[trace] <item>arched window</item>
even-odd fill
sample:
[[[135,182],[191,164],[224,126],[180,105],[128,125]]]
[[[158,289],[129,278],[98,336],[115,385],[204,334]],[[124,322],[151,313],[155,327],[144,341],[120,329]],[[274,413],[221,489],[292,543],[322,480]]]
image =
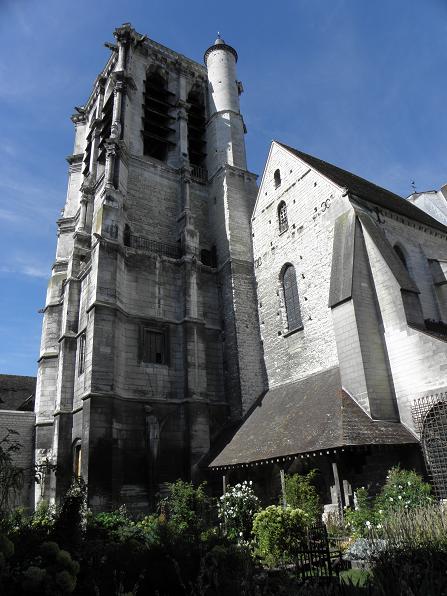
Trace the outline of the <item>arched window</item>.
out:
[[[407,270],[408,270],[408,268],[405,256],[403,251],[400,247],[400,246],[396,244],[393,248],[399,258]]]
[[[73,471],[74,477],[78,479],[81,478],[82,453],[81,446],[81,442],[79,439],[74,443],[73,450]]]
[[[195,166],[201,168],[205,167],[206,157],[206,123],[205,108],[203,92],[200,88],[193,88],[188,96],[187,102],[189,106],[188,111],[188,151],[190,163],[193,167]]]
[[[278,218],[279,232],[281,233],[287,230],[288,228],[287,208],[286,204],[283,200],[279,205],[278,208]]]
[[[175,133],[174,123],[175,119],[170,112],[174,107],[174,94],[168,90],[167,80],[158,72],[153,72],[147,76],[145,83],[144,100],[143,110],[144,108],[143,124],[144,154],[155,158],[162,161],[167,161],[168,152],[175,144],[173,140]]]
[[[275,188],[278,188],[281,184],[281,176],[280,171],[278,168],[274,173],[274,180]]]
[[[282,281],[284,297],[284,301],[287,318],[287,326],[288,332],[302,328],[303,326],[301,315],[295,269],[290,263],[285,268],[282,275]]]

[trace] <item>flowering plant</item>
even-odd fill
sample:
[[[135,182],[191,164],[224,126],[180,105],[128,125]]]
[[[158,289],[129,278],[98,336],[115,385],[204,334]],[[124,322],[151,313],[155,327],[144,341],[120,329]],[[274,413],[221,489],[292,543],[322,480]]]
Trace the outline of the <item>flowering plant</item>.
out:
[[[394,467],[389,471],[386,482],[380,494],[376,499],[375,506],[377,513],[381,516],[387,516],[399,510],[407,510],[423,508],[434,503],[434,499],[431,495],[431,486],[423,481],[421,477],[415,472]]]
[[[260,509],[260,503],[252,487],[252,481],[243,481],[242,483],[238,483],[234,486],[229,486],[218,502],[218,516],[224,528],[226,535],[231,539],[236,541],[241,544],[250,540],[253,518],[254,514]]]
[[[371,529],[377,526],[376,512],[367,491],[364,487],[360,487],[355,493],[354,499],[355,505],[354,509],[347,508],[345,512],[345,524],[355,537],[364,537],[368,535]]]

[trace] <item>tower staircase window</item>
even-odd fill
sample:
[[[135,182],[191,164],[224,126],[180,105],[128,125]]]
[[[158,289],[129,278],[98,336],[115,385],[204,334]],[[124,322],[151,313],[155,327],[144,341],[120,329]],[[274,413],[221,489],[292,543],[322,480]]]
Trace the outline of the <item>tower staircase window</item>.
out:
[[[92,148],[92,143],[93,131],[91,128],[90,131],[87,136],[86,141],[86,147],[84,155],[83,164],[82,174],[87,177],[90,172],[90,164]]]
[[[143,150],[144,154],[165,162],[168,156],[169,149],[176,145],[172,139],[175,133],[175,129],[173,123],[175,119],[170,113],[174,106],[173,100],[174,94],[168,90],[166,81],[160,73],[152,73],[147,78],[145,84],[143,111]]]
[[[80,375],[84,373],[85,367],[85,355],[86,339],[86,335],[87,334],[83,333],[79,336],[78,351],[78,375]]]

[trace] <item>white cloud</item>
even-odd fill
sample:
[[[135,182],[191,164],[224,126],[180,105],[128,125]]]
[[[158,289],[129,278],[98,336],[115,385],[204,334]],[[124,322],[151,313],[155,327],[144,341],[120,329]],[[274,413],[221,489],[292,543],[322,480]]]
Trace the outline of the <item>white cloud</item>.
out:
[[[28,259],[24,255],[10,259],[9,263],[0,265],[0,273],[11,275],[17,274],[35,278],[41,278],[45,279],[49,277],[50,273],[50,267],[48,263],[42,262],[37,262],[33,256]]]

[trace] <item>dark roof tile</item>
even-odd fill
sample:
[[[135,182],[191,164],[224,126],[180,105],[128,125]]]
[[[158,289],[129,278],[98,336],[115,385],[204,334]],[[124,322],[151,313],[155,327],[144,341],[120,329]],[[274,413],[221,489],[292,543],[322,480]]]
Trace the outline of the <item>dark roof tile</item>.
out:
[[[423,224],[437,229],[447,234],[447,227],[445,226],[409,201],[392,192],[385,189],[354,174],[322,160],[293,148],[282,143],[278,142],[279,144],[338,185],[338,186],[347,188],[350,193],[359,197],[363,198],[379,207],[391,210]]]

